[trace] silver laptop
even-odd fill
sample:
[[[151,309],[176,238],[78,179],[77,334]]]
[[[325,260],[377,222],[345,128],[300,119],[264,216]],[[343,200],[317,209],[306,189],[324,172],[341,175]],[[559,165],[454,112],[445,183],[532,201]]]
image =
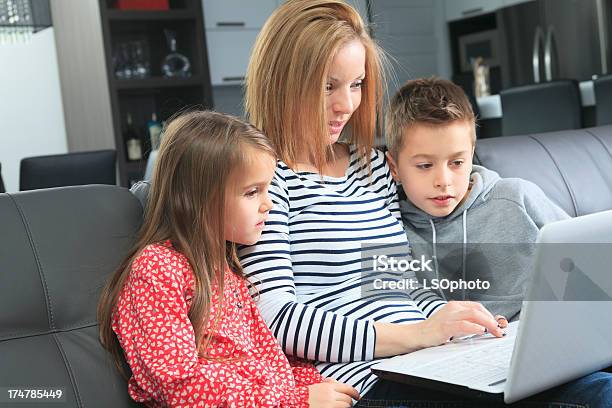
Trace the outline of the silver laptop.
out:
[[[489,335],[462,338],[446,344],[391,358],[372,366],[372,371],[382,378],[460,394],[488,396],[511,403],[612,365],[612,275],[612,210],[548,224],[540,231],[535,256],[534,273],[521,312],[519,321],[511,323],[506,336],[499,339]]]

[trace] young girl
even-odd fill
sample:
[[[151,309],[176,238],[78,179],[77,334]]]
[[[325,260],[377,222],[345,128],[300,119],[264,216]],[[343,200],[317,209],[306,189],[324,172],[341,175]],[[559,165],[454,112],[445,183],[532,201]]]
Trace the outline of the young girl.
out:
[[[157,159],[143,225],[136,244],[103,291],[98,312],[102,345],[114,354],[117,364],[121,368],[121,348],[132,372],[128,387],[129,396],[152,407],[236,406],[349,406],[352,398],[358,398],[356,391],[349,386],[331,380],[325,381],[312,365],[296,361],[289,363],[253,303],[237,258],[235,244],[253,244],[259,239],[272,204],[267,193],[276,165],[275,154],[269,141],[253,127],[229,116],[213,112],[193,112],[178,117],[169,124]]]

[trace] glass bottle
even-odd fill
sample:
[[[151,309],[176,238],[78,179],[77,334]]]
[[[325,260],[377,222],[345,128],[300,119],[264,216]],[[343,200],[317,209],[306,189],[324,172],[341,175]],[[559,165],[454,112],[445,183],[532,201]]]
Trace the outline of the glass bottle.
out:
[[[142,147],[140,139],[137,134],[135,130],[133,125],[131,113],[127,113],[126,128],[124,135],[124,140],[126,140],[127,150],[127,156],[129,161],[136,161],[142,159]]]
[[[162,127],[161,123],[157,119],[156,113],[153,113],[151,119],[147,123],[147,127],[149,135],[152,150],[157,150],[159,147],[161,139]]]
[[[184,55],[177,52],[176,37],[176,32],[171,30],[166,29],[164,30],[170,52],[164,59],[162,63],[162,72],[165,77],[187,77],[191,76],[189,59]]]

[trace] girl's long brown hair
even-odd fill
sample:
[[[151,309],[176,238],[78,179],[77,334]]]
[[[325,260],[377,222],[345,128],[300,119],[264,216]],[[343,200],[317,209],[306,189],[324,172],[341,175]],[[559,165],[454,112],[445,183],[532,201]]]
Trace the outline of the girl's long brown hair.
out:
[[[369,166],[371,149],[376,135],[382,135],[382,97],[384,69],[387,65],[384,53],[370,37],[362,19],[356,10],[342,0],[288,0],[277,9],[266,22],[258,36],[251,55],[247,73],[245,99],[245,107],[249,120],[266,134],[278,148],[279,157],[290,167],[294,167],[300,154],[307,152],[316,168],[321,171],[327,161],[329,146],[324,90],[332,60],[341,47],[353,40],[359,40],[366,50],[365,76],[361,104],[349,120],[347,134],[349,141],[356,145],[361,157]]]
[[[98,317],[101,344],[112,354],[121,373],[125,376],[122,363],[120,346],[112,329],[112,321],[119,295],[130,273],[133,262],[147,245],[170,240],[175,248],[186,257],[193,271],[195,282],[191,306],[188,314],[195,332],[195,339],[200,355],[205,352],[210,338],[203,338],[203,333],[209,320],[214,285],[218,286],[218,293],[222,294],[226,266],[242,276],[234,243],[224,241],[224,222],[225,192],[232,172],[244,171],[248,163],[247,145],[275,157],[274,150],[269,140],[254,127],[231,116],[211,111],[198,111],[179,115],[166,126],[153,173],[143,224],[139,232],[137,241],[103,290],[98,306]]]

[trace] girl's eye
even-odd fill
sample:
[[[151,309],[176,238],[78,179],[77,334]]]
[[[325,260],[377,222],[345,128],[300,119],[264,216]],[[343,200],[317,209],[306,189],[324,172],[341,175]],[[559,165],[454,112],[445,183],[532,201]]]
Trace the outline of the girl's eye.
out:
[[[253,189],[248,191],[245,193],[245,196],[250,198],[255,196],[258,192],[258,190],[257,189]]]
[[[423,170],[428,169],[432,167],[432,164],[430,163],[425,163],[423,164],[418,164],[415,166],[419,169]]]
[[[331,92],[333,88],[331,84],[329,83],[328,82],[325,86],[325,92],[327,92],[327,93]]]
[[[357,89],[362,88],[363,84],[363,80],[359,80],[352,84],[352,87]]]

